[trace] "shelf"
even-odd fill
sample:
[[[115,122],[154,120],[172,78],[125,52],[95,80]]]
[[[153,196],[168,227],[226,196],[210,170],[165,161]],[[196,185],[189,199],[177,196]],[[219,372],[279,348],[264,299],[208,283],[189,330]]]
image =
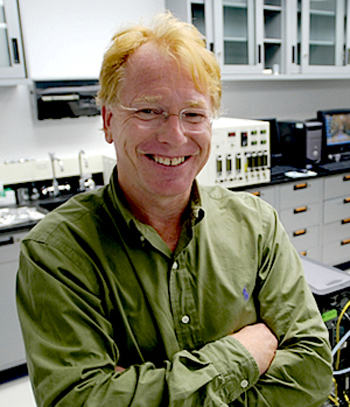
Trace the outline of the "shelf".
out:
[[[243,37],[224,37],[224,42],[230,42],[247,43],[248,41],[248,39]]]
[[[282,11],[282,7],[280,6],[264,6],[264,11],[282,12],[280,11]]]
[[[309,45],[316,46],[330,46],[334,47],[335,45],[334,41],[313,40],[310,40],[309,43]]]
[[[282,44],[282,40],[279,38],[265,38],[264,41],[265,44],[273,44],[280,45]]]
[[[223,7],[238,8],[243,9],[247,9],[247,5],[245,4],[230,2],[225,2],[224,0],[223,5]]]
[[[335,12],[331,11],[315,10],[310,10],[310,15],[325,16],[330,17],[334,17],[335,19]]]
[[[232,82],[249,81],[291,81],[320,80],[324,81],[343,80],[350,80],[349,74],[332,74],[332,76],[328,75],[316,74],[302,74],[298,73],[292,74],[266,74],[261,73],[257,74],[251,74],[247,75],[241,74],[225,74],[221,77],[223,82],[228,81]]]

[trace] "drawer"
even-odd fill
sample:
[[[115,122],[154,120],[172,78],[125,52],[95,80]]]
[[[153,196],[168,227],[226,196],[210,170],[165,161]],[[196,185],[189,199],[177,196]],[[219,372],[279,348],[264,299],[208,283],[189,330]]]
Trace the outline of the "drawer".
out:
[[[346,197],[338,198],[330,200],[324,202],[324,222],[325,224],[340,220],[346,219],[350,218],[350,194]]]
[[[333,242],[346,239],[350,236],[350,218],[348,218],[341,221],[338,221],[324,225],[323,230],[323,245],[326,245],[332,242]]]
[[[5,263],[12,261],[17,260],[19,256],[20,247],[20,243],[23,238],[29,232],[27,231],[24,233],[12,233],[0,234],[0,264]]]
[[[298,252],[302,252],[307,251],[312,248],[318,247],[320,244],[320,226],[312,226],[312,227],[300,229],[296,229],[292,231],[287,232],[291,242]]]
[[[347,174],[343,174],[325,177],[324,180],[324,199],[329,199],[339,197],[346,195],[350,195],[350,173],[345,173]]]
[[[340,239],[337,241],[329,244],[323,245],[323,262],[330,265],[335,265],[349,261],[350,261],[350,235],[345,239]]]
[[[305,205],[310,203],[322,201],[322,179],[301,181],[286,184],[279,187],[279,209],[285,209],[301,205]]]
[[[321,203],[311,203],[313,204],[297,206],[288,209],[280,210],[279,214],[281,221],[287,231],[293,231],[296,229],[308,228],[308,227],[321,224],[322,217],[321,216]]]
[[[318,261],[322,261],[322,256],[321,247],[319,246],[317,247],[309,248],[305,250],[302,250],[298,251],[300,255],[304,256],[308,256],[307,257]]]
[[[276,187],[261,187],[253,189],[248,189],[247,192],[249,192],[253,194],[254,195],[258,196],[270,204],[275,208],[276,208]]]

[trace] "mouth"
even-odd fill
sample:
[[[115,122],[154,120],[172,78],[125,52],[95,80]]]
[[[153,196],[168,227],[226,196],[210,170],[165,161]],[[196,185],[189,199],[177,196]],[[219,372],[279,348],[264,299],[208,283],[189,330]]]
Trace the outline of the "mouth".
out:
[[[165,158],[153,155],[147,155],[147,157],[158,164],[159,164],[170,167],[175,167],[180,165],[186,161],[189,157],[190,156],[185,156],[169,158],[167,157]]]

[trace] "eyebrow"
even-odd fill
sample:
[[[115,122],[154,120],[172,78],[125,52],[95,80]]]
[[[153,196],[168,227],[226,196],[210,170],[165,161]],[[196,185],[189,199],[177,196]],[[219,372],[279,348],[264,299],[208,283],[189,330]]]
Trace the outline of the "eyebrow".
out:
[[[159,103],[164,101],[164,97],[160,95],[158,96],[150,96],[146,95],[142,97],[135,100],[134,99],[134,103]],[[188,100],[183,103],[184,107],[197,108],[207,109],[209,108],[205,102],[201,100]]]

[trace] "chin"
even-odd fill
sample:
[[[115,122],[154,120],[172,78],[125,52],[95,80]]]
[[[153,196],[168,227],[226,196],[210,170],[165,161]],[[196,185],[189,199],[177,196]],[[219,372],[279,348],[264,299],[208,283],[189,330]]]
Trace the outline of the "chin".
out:
[[[184,183],[184,182],[179,183],[178,181],[172,182],[167,181],[159,183],[157,183],[149,185],[149,190],[151,190],[154,194],[162,196],[166,196],[170,197],[173,196],[177,196],[189,193],[190,192],[192,188],[193,180],[189,182]]]

